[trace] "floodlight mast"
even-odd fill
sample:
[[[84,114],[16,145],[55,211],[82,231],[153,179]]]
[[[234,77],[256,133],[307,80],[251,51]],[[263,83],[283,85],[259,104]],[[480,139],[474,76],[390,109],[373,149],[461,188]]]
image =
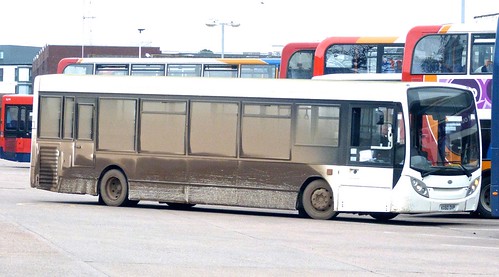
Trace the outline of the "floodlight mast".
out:
[[[210,19],[206,24],[206,26],[210,27],[214,27],[220,24],[222,33],[221,36],[221,58],[224,58],[224,38],[225,26],[238,27],[240,26],[240,24],[234,21],[224,22],[225,21],[221,21],[214,19]]]

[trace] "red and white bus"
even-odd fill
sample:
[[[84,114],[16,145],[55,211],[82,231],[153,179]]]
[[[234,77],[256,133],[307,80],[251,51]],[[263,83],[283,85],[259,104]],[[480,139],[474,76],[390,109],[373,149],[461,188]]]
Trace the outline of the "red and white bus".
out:
[[[269,78],[273,79],[278,77],[281,59],[277,58],[189,58],[178,57],[180,58],[62,58],[58,65],[57,74],[72,74],[103,75],[125,75],[170,76],[193,77],[221,77],[244,78]]]
[[[24,95],[15,94],[11,95],[5,95],[2,97],[0,130],[0,157],[3,159],[22,162],[30,162],[32,119],[33,95]]]
[[[400,79],[401,72],[404,53],[404,40],[399,37],[329,37],[318,43],[290,43],[284,47],[281,62],[281,78],[308,79],[317,76],[332,74],[346,74],[357,73],[366,74],[393,73],[397,74],[391,79]]]
[[[406,38],[405,53],[402,75],[402,81],[421,82],[441,82],[465,85],[476,90],[476,100],[478,108],[478,115],[481,122],[483,168],[480,202],[476,213],[483,217],[491,217],[490,200],[491,166],[490,158],[491,132],[492,74],[492,65],[496,33],[496,25],[474,23],[472,24],[452,24],[425,26],[416,26],[409,31]]]

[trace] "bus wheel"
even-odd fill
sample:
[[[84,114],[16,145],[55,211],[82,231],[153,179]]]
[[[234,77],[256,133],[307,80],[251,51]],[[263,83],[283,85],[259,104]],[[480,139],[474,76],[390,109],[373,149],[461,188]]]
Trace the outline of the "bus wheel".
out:
[[[398,213],[380,212],[378,213],[370,213],[369,215],[375,219],[381,221],[386,221],[390,220],[394,218],[398,215]]]
[[[477,209],[475,213],[480,217],[485,218],[491,218],[492,216],[490,202],[490,176],[487,176],[482,179],[481,191],[480,192],[478,205]]]
[[[100,200],[105,204],[109,206],[122,206],[126,205],[127,201],[128,193],[128,184],[126,179],[122,172],[115,169],[113,169],[106,172],[101,179],[99,184]]]
[[[302,209],[299,209],[299,214],[302,215],[306,214],[309,217],[315,219],[330,219],[334,217],[338,214],[334,209],[333,202],[333,194],[332,190],[328,184],[323,180],[316,180],[308,184],[304,191],[302,196],[301,203]]]

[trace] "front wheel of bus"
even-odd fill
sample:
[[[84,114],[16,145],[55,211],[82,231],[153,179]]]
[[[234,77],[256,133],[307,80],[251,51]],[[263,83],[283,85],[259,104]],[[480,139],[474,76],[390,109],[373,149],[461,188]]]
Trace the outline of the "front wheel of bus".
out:
[[[122,172],[115,169],[113,169],[106,172],[101,179],[99,184],[100,200],[105,204],[109,206],[123,206],[126,204],[128,195],[128,184],[126,178]]]
[[[490,185],[491,183],[490,176],[487,176],[482,179],[482,183],[480,192],[478,205],[477,209],[475,213],[480,217],[485,218],[491,218],[492,216],[492,210],[490,204]]]
[[[333,194],[332,190],[325,180],[316,180],[307,185],[302,195],[301,202],[301,207],[300,214],[305,214],[309,217],[315,219],[330,219],[334,217],[338,214],[334,209],[333,200]]]

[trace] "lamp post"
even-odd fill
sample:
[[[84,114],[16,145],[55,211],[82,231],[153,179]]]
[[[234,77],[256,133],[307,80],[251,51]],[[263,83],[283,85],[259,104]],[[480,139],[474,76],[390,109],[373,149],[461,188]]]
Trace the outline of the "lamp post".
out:
[[[138,29],[139,33],[139,58],[141,58],[141,50],[142,40],[141,36],[142,32],[146,29],[142,28],[140,28]]]
[[[240,24],[233,21],[227,22],[220,21],[218,20],[211,20],[206,23],[206,26],[210,27],[214,27],[220,24],[222,33],[221,34],[221,58],[224,58],[224,34],[225,26],[238,27],[240,26]]]

